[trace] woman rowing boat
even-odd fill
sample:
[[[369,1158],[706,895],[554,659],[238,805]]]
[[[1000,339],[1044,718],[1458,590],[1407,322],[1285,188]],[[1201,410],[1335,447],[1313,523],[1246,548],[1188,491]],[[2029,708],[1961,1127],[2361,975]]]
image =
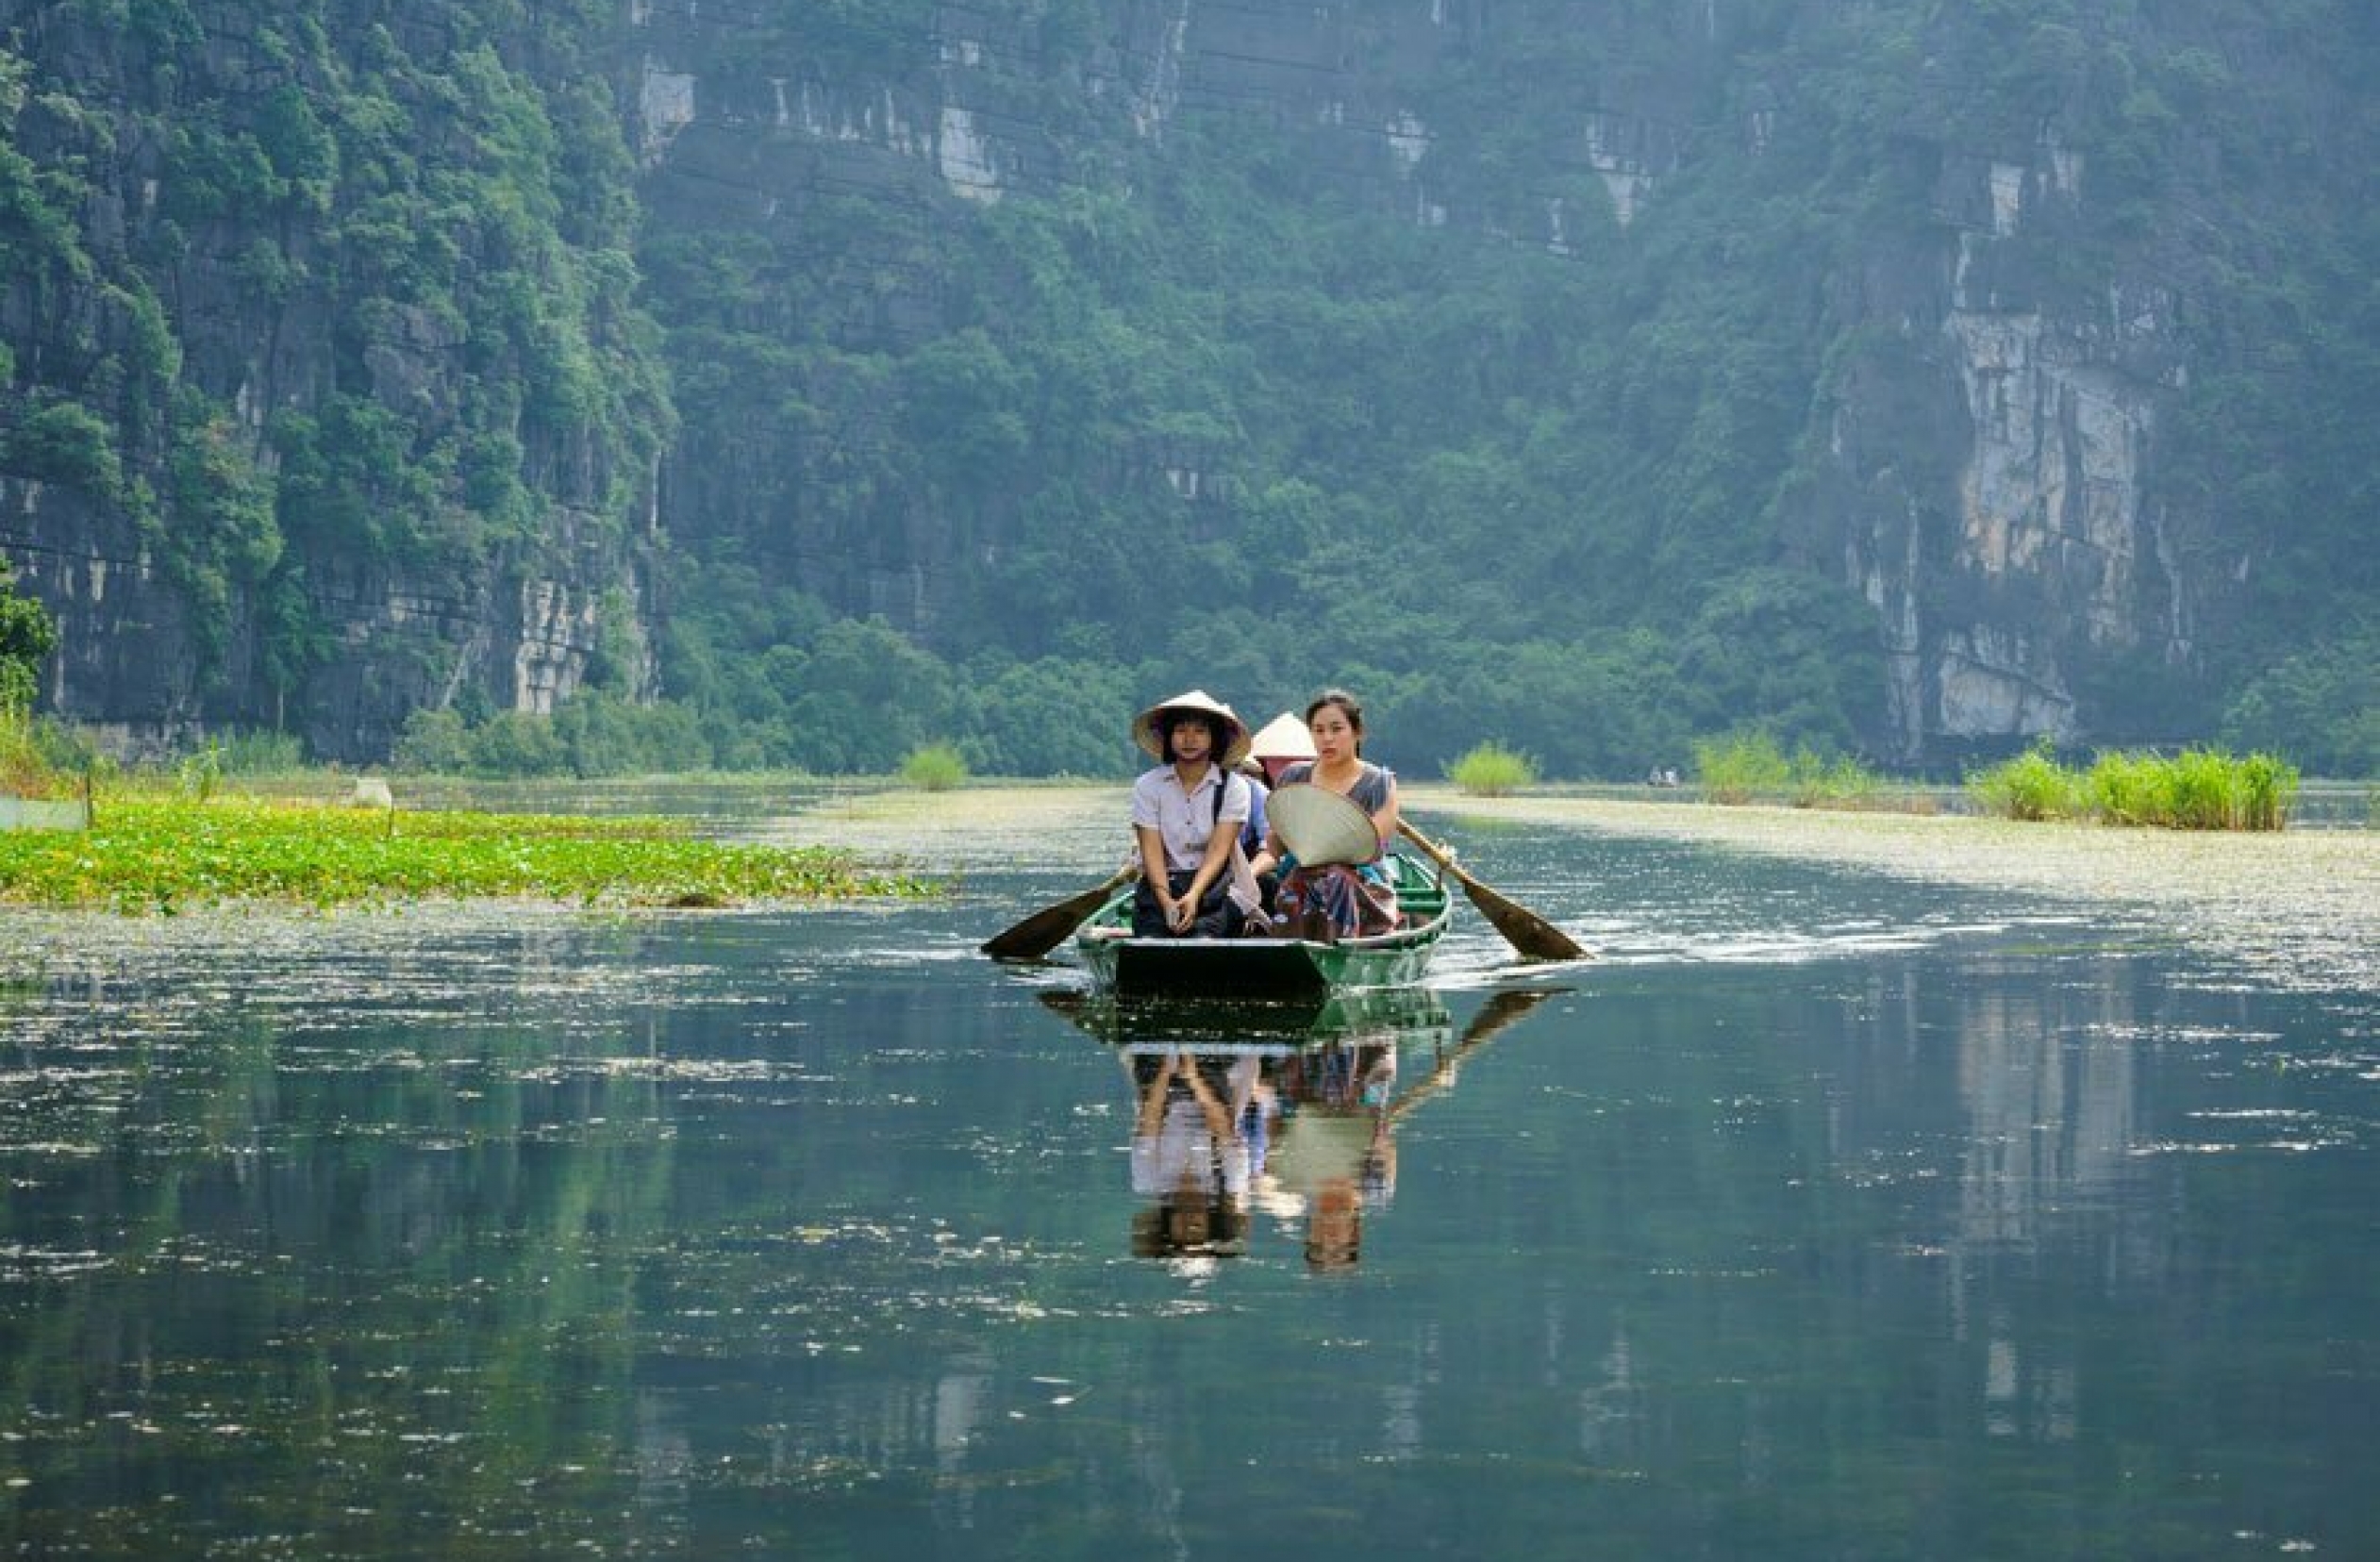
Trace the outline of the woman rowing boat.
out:
[[[1324,691],[1307,707],[1306,722],[1317,756],[1310,762],[1290,766],[1281,773],[1281,787],[1307,782],[1349,798],[1371,819],[1375,838],[1369,857],[1356,862],[1298,863],[1289,856],[1275,828],[1250,866],[1259,875],[1278,866],[1282,872],[1276,902],[1276,922],[1292,935],[1307,936],[1325,930],[1335,939],[1367,936],[1394,929],[1398,920],[1396,893],[1381,858],[1386,843],[1397,835],[1399,817],[1394,773],[1361,757],[1365,731],[1361,706],[1348,691],[1334,689]]]

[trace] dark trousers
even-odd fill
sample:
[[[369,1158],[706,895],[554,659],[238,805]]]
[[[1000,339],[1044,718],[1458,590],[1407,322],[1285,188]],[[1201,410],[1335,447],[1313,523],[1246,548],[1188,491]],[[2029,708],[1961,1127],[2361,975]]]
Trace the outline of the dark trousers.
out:
[[[1240,932],[1243,918],[1237,905],[1228,897],[1229,881],[1227,873],[1206,891],[1188,934],[1176,934],[1167,922],[1155,890],[1144,877],[1135,890],[1133,924],[1134,936],[1143,938],[1194,937],[1229,939]],[[1178,902],[1195,876],[1193,871],[1171,871],[1168,875],[1169,890]]]

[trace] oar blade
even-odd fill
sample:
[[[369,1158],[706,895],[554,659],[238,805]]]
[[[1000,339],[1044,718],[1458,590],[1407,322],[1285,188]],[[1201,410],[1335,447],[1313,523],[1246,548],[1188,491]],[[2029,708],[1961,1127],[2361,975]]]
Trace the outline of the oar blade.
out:
[[[1420,848],[1460,884],[1469,899],[1516,951],[1529,957],[1547,960],[1574,960],[1593,957],[1591,953],[1550,922],[1477,880],[1454,860],[1451,853],[1406,822],[1400,821],[1399,832]]]
[[[1134,875],[1126,871],[1095,887],[1033,913],[981,944],[981,952],[997,959],[1031,959],[1044,956],[1073,934],[1083,922],[1101,908],[1118,889]]]
[[[1460,880],[1470,901],[1517,951],[1529,957],[1546,960],[1575,960],[1589,957],[1589,952],[1567,934],[1543,918],[1467,875]]]

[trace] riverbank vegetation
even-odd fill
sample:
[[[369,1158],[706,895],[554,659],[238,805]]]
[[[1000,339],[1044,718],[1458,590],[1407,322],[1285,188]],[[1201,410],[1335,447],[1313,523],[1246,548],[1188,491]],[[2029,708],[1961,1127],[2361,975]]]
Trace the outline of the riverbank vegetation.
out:
[[[1505,796],[1534,785],[1538,778],[1535,764],[1527,756],[1491,741],[1476,745],[1448,768],[1448,777],[1464,794],[1476,796]]]
[[[1773,736],[1759,730],[1741,730],[1695,742],[1696,776],[1706,800],[1728,805],[1785,799],[1801,807],[1856,809],[1889,806],[1919,807],[1915,796],[1895,797],[1884,778],[1849,756],[1823,753],[1805,745],[1788,755]]]
[[[683,821],[643,817],[576,817],[356,807],[221,794],[205,799],[156,789],[100,797],[89,831],[0,831],[0,904],[166,915],[209,906],[259,903],[316,906],[384,906],[420,900],[524,899],[600,906],[705,908],[754,904],[927,895],[933,888],[920,877],[865,870],[855,856],[836,850],[725,843],[696,838]]]
[[[2177,829],[2270,831],[2283,828],[2296,801],[2301,779],[2295,768],[2265,753],[2236,756],[2226,751],[2192,749],[2169,756],[2114,751],[2101,755],[2086,769],[2062,764],[2047,747],[2038,747],[2018,757],[1977,773],[1968,781],[1970,794],[1985,811],[2017,821],[2089,820],[2110,824],[2159,826]]]
[[[968,779],[969,769],[965,759],[955,745],[944,741],[924,745],[912,751],[902,762],[898,775],[905,784],[928,791],[950,790]]]

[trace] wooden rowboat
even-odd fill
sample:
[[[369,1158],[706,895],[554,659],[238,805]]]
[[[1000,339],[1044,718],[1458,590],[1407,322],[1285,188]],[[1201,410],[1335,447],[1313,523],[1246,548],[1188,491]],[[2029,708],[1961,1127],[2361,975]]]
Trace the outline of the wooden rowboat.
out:
[[[1388,934],[1326,942],[1273,937],[1218,939],[1140,939],[1131,935],[1132,892],[1121,891],[1088,921],[1075,939],[1075,948],[1098,992],[1126,998],[1249,999],[1290,1000],[1327,996],[1351,990],[1407,987],[1419,984],[1449,922],[1452,907],[1442,879],[1418,861],[1393,852],[1385,857],[1404,917],[1399,928]]]

